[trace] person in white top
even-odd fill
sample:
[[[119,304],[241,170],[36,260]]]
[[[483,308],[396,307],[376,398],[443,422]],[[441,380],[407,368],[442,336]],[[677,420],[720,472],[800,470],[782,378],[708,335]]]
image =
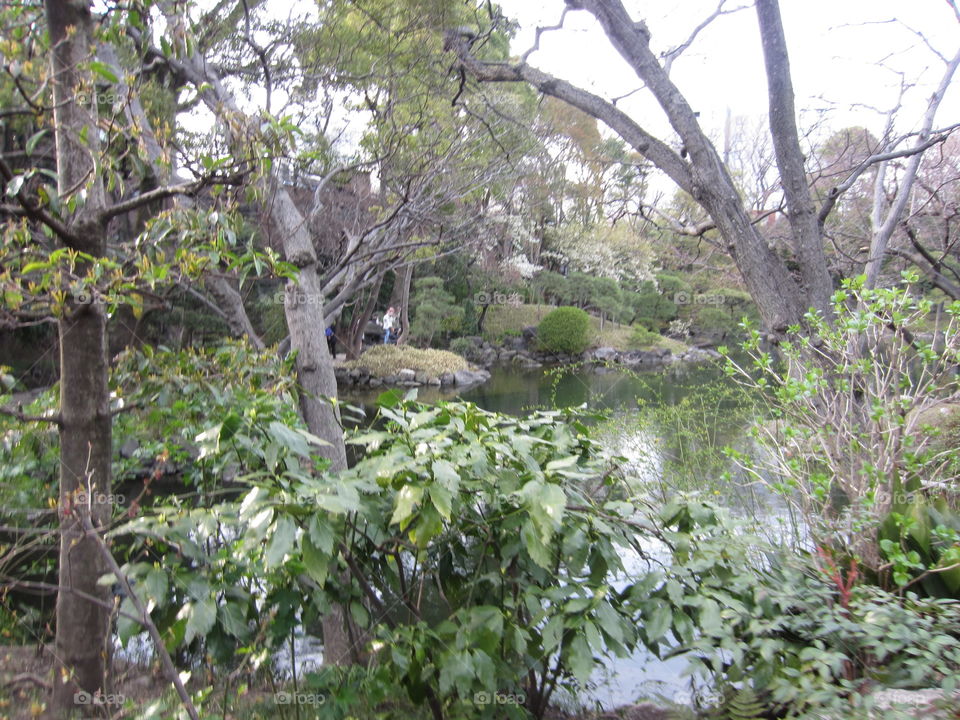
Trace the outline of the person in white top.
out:
[[[394,307],[390,307],[385,314],[383,320],[384,336],[383,343],[387,344],[395,340],[394,331],[396,329],[397,321],[396,311]]]

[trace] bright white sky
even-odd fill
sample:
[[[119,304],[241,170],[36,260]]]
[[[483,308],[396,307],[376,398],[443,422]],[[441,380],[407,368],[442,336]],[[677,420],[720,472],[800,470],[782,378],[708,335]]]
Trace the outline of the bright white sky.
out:
[[[781,0],[781,6],[802,127],[815,122],[811,110],[827,109],[831,113],[825,123],[833,129],[860,123],[879,135],[885,122],[881,114],[865,106],[885,112],[895,104],[901,78],[893,70],[903,72],[906,81],[918,84],[907,96],[898,129],[905,132],[917,126],[931,92],[940,82],[944,64],[912,30],[923,33],[933,47],[949,60],[960,42],[960,25],[946,0]],[[705,131],[719,139],[728,107],[735,116],[766,117],[766,85],[755,11],[751,8],[716,19],[674,64],[671,77],[700,115]],[[563,30],[543,34],[540,51],[529,58],[530,64],[607,97],[621,96],[639,87],[639,81],[608,42],[590,12],[569,12]],[[625,0],[634,19],[644,18],[651,30],[653,50],[658,53],[684,42],[695,27],[715,9],[718,0]],[[563,0],[500,0],[505,13],[519,20],[522,27],[512,49],[518,56],[532,45],[536,25],[555,25],[564,6]],[[639,92],[618,105],[666,140],[666,125],[659,110]],[[935,127],[960,122],[960,88],[952,87],[940,108]],[[747,3],[728,0],[729,8]]]

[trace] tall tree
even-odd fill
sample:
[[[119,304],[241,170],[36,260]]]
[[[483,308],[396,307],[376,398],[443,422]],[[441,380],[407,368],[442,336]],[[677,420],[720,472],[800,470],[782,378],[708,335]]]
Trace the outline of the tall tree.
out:
[[[829,297],[832,286],[826,263],[820,225],[832,206],[824,205],[817,214],[807,189],[802,150],[799,145],[787,50],[777,0],[760,0],[756,3],[769,89],[770,122],[791,232],[791,263],[799,269],[795,277],[786,260],[758,232],[719,153],[701,128],[696,114],[669,74],[670,66],[686,45],[660,59],[650,48],[650,31],[644,21],[634,21],[620,0],[565,0],[565,10],[586,10],[596,18],[611,43],[626,61],[662,109],[682,145],[682,152],[675,151],[668,142],[658,139],[614,103],[528,65],[526,53],[518,62],[487,62],[472,51],[472,33],[449,31],[446,45],[457,54],[460,67],[481,82],[526,82],[543,93],[565,101],[605,123],[702,206],[728,249],[768,328],[777,333],[799,321],[810,306],[829,314]],[[908,152],[915,156],[931,145],[931,119],[960,58],[960,52],[954,60],[947,60],[941,87],[930,106],[918,144]],[[903,205],[896,202],[886,217],[895,224]],[[883,157],[875,157],[870,164],[882,161]]]
[[[58,322],[60,357],[60,590],[57,597],[55,659],[52,705],[57,712],[73,707],[73,694],[79,690],[91,693],[105,692],[105,669],[109,653],[109,589],[98,582],[107,569],[95,539],[86,537],[78,514],[88,512],[95,526],[104,527],[111,515],[112,424],[109,403],[106,320],[103,306],[86,294],[84,303],[70,292]],[[65,228],[59,239],[70,249],[82,254],[80,273],[106,254],[105,192],[97,164],[101,151],[96,102],[81,103],[84,89],[94,86],[88,66],[95,48],[90,4],[82,0],[45,0],[46,16],[51,49],[51,80],[56,141],[57,191],[62,199],[84,187],[86,195],[77,211],[64,219]]]

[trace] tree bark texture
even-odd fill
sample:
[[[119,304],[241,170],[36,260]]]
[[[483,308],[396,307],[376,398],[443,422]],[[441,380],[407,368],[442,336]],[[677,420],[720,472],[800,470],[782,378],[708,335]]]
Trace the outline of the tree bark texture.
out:
[[[110,650],[109,587],[98,585],[98,579],[108,571],[97,544],[86,537],[74,507],[79,503],[88,504],[91,520],[97,526],[107,525],[112,509],[111,483],[112,425],[109,404],[106,319],[103,306],[88,295],[70,293],[62,316],[58,322],[60,350],[60,523],[59,588],[56,610],[55,666],[50,711],[57,718],[77,710],[91,712],[96,706],[74,704],[75,692],[106,692],[106,669]],[[93,84],[83,66],[92,56],[92,18],[87,0],[45,0],[45,10],[51,43],[52,79],[59,193],[64,197],[85,187],[85,202],[67,224],[79,243],[74,247],[96,258],[106,252],[105,228],[96,218],[105,205],[105,194],[95,166],[100,150],[95,101],[87,105],[78,103],[78,94]]]
[[[807,303],[828,318],[832,313],[830,299],[833,288],[826,261],[817,213],[810,192],[797,128],[794,96],[788,55],[778,0],[757,0],[756,9],[760,28],[768,81],[769,121],[772,139],[787,207],[787,215],[791,230],[794,252],[799,261],[804,294]]]
[[[395,306],[398,310],[399,333],[396,340],[396,345],[405,345],[410,338],[409,327],[409,308],[413,266],[409,264],[405,264],[395,272],[396,276],[394,291],[396,297]]]

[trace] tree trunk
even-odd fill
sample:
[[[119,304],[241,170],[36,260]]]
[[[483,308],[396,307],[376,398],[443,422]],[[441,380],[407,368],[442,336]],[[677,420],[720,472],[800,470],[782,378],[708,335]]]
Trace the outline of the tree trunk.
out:
[[[828,319],[832,314],[831,303],[832,283],[827,266],[817,214],[810,192],[796,122],[795,104],[788,55],[778,0],[757,0],[756,7],[761,33],[768,84],[770,130],[786,202],[794,252],[798,259],[806,304],[813,307]]]
[[[382,272],[372,287],[362,310],[351,322],[350,333],[347,346],[347,358],[356,359],[361,354],[364,332],[373,315],[384,277]]]
[[[410,336],[409,331],[409,313],[410,293],[413,269],[412,264],[406,264],[396,271],[397,278],[394,292],[397,297],[397,305],[399,312],[399,333],[396,344],[399,345],[405,345],[408,341]]]
[[[110,654],[109,587],[97,584],[108,568],[94,540],[85,539],[75,507],[79,503],[88,503],[92,523],[100,528],[108,523],[112,509],[111,483],[112,425],[109,404],[106,319],[103,306],[90,296],[68,296],[64,314],[58,322],[60,349],[60,525],[59,588],[56,610],[55,664],[50,711],[53,717],[65,717],[78,709],[92,711],[96,706],[74,704],[74,693],[106,693],[106,669]],[[86,200],[76,215],[68,220],[68,226],[78,239],[77,249],[99,258],[106,252],[105,227],[95,219],[105,206],[104,188],[92,161],[100,154],[95,101],[85,106],[77,102],[78,92],[93,83],[82,71],[92,52],[92,19],[88,3],[77,0],[45,0],[46,17],[52,50],[52,80],[59,193],[63,198],[85,186]]]
[[[258,350],[263,350],[265,346],[262,340],[254,329],[243,304],[243,300],[240,294],[227,279],[212,273],[204,278],[205,287],[215,299],[218,306],[223,312],[232,335],[239,338],[246,337],[252,346]]]
[[[687,151],[689,161],[648,132],[614,104],[524,63],[514,64],[480,61],[470,53],[470,39],[455,31],[447,34],[445,45],[457,53],[461,66],[482,82],[526,82],[544,93],[564,101],[602,121],[689,194],[707,211],[724,240],[767,327],[779,332],[800,321],[807,305],[802,292],[784,262],[755,229],[730,175],[713,145],[701,129],[696,115],[683,95],[673,83],[649,45],[650,34],[644,22],[634,22],[620,0],[576,0],[572,5],[590,12],[596,17],[610,41],[656,99]]]
[[[285,259],[299,269],[298,278],[287,282],[285,300],[285,313],[291,341],[291,348],[297,352],[296,366],[300,388],[300,407],[302,416],[310,431],[330,444],[321,448],[321,454],[330,461],[330,472],[337,473],[347,468],[343,433],[338,410],[333,401],[337,396],[337,387],[332,360],[327,346],[325,334],[326,324],[322,289],[317,269],[318,261],[311,235],[307,230],[301,214],[286,191],[279,187],[267,189],[272,196],[271,218],[282,240]]]

